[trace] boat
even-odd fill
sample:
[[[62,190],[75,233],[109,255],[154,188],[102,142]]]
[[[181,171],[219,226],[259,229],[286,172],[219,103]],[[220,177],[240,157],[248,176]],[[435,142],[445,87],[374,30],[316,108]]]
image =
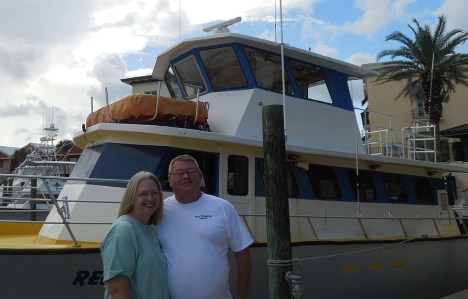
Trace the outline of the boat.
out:
[[[74,142],[84,150],[57,198],[52,198],[53,206],[45,221],[0,221],[0,287],[4,298],[103,298],[102,267],[99,250],[100,242],[115,219],[126,182],[136,171],[145,170],[155,173],[162,183],[165,197],[172,194],[167,180],[169,160],[180,154],[189,154],[197,159],[204,175],[204,192],[225,198],[234,205],[255,241],[251,247],[253,270],[250,298],[268,298],[268,249],[266,219],[262,114],[264,107],[281,104],[284,113],[286,168],[285,184],[288,188],[291,241],[296,298],[438,298],[468,289],[466,274],[468,267],[468,239],[463,187],[468,185],[467,169],[456,165],[425,161],[418,155],[394,155],[394,151],[368,152],[379,140],[364,138],[357,120],[349,87],[349,81],[377,75],[374,71],[291,46],[231,32],[223,25],[217,33],[181,41],[158,55],[152,75],[156,94],[135,94],[93,111],[87,118],[82,131],[74,134]],[[235,267],[231,267],[231,285],[235,286]],[[412,149],[399,144],[401,153],[409,153]],[[386,143],[384,149],[398,145]]]
[[[63,180],[52,179],[44,179],[44,177],[52,177],[57,178],[69,176],[73,168],[76,163],[65,159],[67,155],[66,153],[59,157],[54,143],[58,134],[58,130],[52,122],[48,127],[43,127],[44,134],[40,139],[40,143],[30,145],[31,151],[26,156],[23,162],[9,175],[4,176],[0,188],[0,219],[33,220],[45,220],[52,206],[51,196],[57,198],[65,183]]]

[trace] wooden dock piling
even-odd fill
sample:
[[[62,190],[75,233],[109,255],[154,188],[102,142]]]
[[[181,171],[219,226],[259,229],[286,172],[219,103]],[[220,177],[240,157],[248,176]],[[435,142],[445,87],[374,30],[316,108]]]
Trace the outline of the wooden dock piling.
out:
[[[291,245],[288,194],[286,179],[286,161],[285,142],[283,118],[283,109],[282,105],[272,105],[263,107],[262,114],[264,158],[264,171],[266,203],[266,212],[268,255],[269,285],[269,299],[281,299],[290,298],[289,284],[285,278],[285,273],[292,270],[292,264],[284,261],[292,261]]]

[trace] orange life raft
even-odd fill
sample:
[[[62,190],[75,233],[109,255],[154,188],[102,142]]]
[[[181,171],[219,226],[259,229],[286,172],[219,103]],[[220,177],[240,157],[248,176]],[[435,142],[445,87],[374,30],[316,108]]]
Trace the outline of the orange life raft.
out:
[[[157,115],[154,117],[157,100],[157,96],[146,94],[133,94],[109,105],[109,107],[103,107],[88,115],[86,122],[86,128],[96,124],[113,122],[135,124],[150,124],[194,128],[208,130],[207,120],[208,118],[208,111],[205,102],[198,102],[198,113],[197,110],[197,102],[186,100],[179,100],[167,97],[160,96],[159,101]]]

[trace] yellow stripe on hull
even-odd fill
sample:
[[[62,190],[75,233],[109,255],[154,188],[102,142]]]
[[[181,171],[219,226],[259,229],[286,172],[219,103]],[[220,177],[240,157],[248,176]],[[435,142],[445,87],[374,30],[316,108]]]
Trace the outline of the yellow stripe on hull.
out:
[[[38,234],[42,226],[42,223],[0,223],[0,236],[11,235],[27,235]]]
[[[38,235],[43,223],[0,223],[0,250],[42,250],[79,248],[84,249],[100,248],[100,242],[94,242],[78,241],[79,246],[75,246],[72,240],[58,240]]]

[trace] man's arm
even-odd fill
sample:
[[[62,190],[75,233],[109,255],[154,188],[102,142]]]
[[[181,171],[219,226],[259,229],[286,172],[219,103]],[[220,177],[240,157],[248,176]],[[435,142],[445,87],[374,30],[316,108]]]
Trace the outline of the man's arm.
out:
[[[251,257],[249,248],[248,247],[238,252],[234,252],[236,260],[237,268],[237,299],[248,299],[248,293],[250,284],[252,267],[251,262]]]

